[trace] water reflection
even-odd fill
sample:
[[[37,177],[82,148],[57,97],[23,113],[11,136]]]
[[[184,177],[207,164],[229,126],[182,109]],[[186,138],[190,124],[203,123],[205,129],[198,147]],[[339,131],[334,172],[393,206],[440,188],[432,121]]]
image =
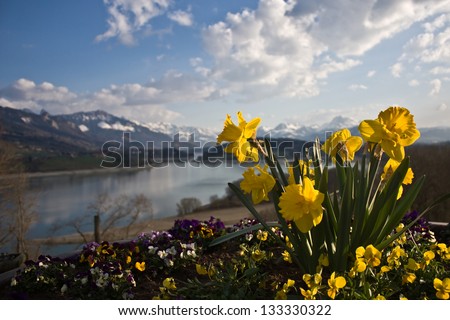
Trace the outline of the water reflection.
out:
[[[101,193],[108,193],[111,199],[123,194],[133,196],[142,193],[151,200],[155,219],[177,215],[176,205],[182,198],[193,197],[200,199],[202,203],[207,203],[212,195],[224,196],[227,183],[240,178],[244,168],[238,166],[228,167],[222,166],[214,168],[204,166],[196,167],[191,166],[181,167],[171,165],[166,167],[136,170],[120,169],[106,173],[100,172],[80,174],[66,174],[50,176],[34,177],[30,178],[30,193],[37,197],[36,208],[38,220],[30,230],[29,237],[34,238],[48,237],[53,224],[62,222],[85,214],[88,206],[94,202]],[[66,234],[69,230],[60,230],[59,234]]]

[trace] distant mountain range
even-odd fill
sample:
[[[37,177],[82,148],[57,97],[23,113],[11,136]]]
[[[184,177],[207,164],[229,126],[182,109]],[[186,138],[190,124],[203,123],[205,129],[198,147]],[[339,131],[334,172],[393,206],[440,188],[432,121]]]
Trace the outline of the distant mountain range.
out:
[[[122,141],[124,132],[129,132],[131,141],[139,141],[147,147],[146,142],[151,141],[155,149],[169,146],[168,143],[175,141],[188,141],[194,139],[202,144],[215,142],[218,132],[208,129],[163,123],[141,123],[112,115],[102,110],[61,115],[52,115],[43,110],[39,115],[28,110],[14,109],[0,106],[0,138],[13,143],[21,149],[34,152],[44,151],[59,154],[70,153],[98,152],[104,143],[108,141]],[[348,127],[352,134],[358,134],[357,123],[353,120],[339,115],[330,122],[320,126],[310,126],[282,123],[273,128],[260,127],[257,135],[261,137],[268,135],[273,138],[291,139],[307,141],[313,141],[317,136],[323,141],[326,137],[326,133]],[[420,143],[434,143],[450,141],[450,127],[420,128],[421,134]]]

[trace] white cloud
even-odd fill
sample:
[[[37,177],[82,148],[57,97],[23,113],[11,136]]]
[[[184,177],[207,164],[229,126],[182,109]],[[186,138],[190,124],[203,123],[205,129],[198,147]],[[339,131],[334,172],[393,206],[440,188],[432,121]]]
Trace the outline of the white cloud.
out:
[[[420,85],[419,81],[415,79],[413,79],[409,81],[408,84],[408,85],[412,87],[416,87]]]
[[[103,0],[104,4],[106,5],[109,16],[107,22],[108,26],[108,30],[102,34],[96,36],[95,40],[98,42],[107,40],[111,38],[117,37],[122,44],[127,45],[132,45],[136,43],[134,33],[141,30],[144,26],[148,26],[148,24],[151,19],[164,13],[171,4],[171,0]]]
[[[403,67],[402,63],[398,63],[400,62],[396,63],[390,67],[391,73],[394,77],[399,78],[401,75],[402,70],[403,72]]]
[[[370,78],[372,78],[376,73],[376,71],[375,70],[371,70],[367,73],[367,77]]]
[[[192,13],[180,10],[176,10],[178,11],[171,12],[167,15],[169,19],[178,23],[179,25],[184,26],[192,26],[194,21],[193,22],[193,17]]]
[[[5,104],[6,105],[17,108],[24,108],[37,109],[42,106],[63,105],[69,103],[78,97],[76,94],[69,91],[65,86],[55,86],[47,81],[40,84],[37,84],[33,81],[23,78],[21,78],[12,84],[4,88],[0,89],[0,96]]]
[[[445,103],[443,103],[439,105],[437,109],[439,111],[445,111],[449,108],[448,107]]]
[[[351,84],[348,88],[353,91],[360,90],[367,90],[368,88],[368,87],[362,84]]]
[[[432,68],[430,71],[430,73],[434,75],[449,74],[450,72],[450,67],[437,66],[437,67]]]
[[[115,85],[101,89],[93,93],[77,95],[66,87],[56,86],[48,82],[39,84],[27,79],[20,79],[5,88],[0,88],[0,105],[16,108],[28,108],[35,111],[46,110],[52,114],[57,114],[81,111],[87,111],[101,109],[111,113],[133,119],[137,113],[142,120],[151,121],[170,121],[182,115],[167,108],[173,103],[209,100],[216,92],[215,86],[193,76],[183,74],[176,71],[169,71],[161,78],[145,85],[134,83]]]
[[[433,67],[429,72],[434,75],[440,75],[450,73],[450,1],[442,1],[442,7],[446,9],[447,13],[438,16],[429,21],[422,24],[424,32],[420,33],[409,40],[403,49],[403,53],[398,60],[405,64],[407,63],[419,68],[425,65],[429,66],[432,65]]]
[[[205,48],[214,59],[214,64],[211,70],[211,77],[220,83],[228,92],[241,94],[244,99],[249,100],[261,99],[275,95],[304,97],[317,95],[319,91],[319,83],[321,79],[327,78],[329,74],[349,69],[359,64],[357,60],[349,58],[341,58],[331,54],[325,55],[327,51],[326,45],[312,37],[309,29],[314,22],[315,14],[296,16],[292,12],[294,1],[272,0],[261,0],[256,10],[246,9],[238,13],[228,13],[226,19],[205,28],[203,32],[203,39]]]
[[[432,88],[429,94],[433,96],[439,94],[439,93],[441,89],[441,80],[437,79],[433,79],[430,83],[430,84],[432,87]]]
[[[350,4],[348,0],[287,1],[279,0],[260,0],[257,9],[244,9],[240,12],[228,13],[225,19],[203,29],[203,40],[205,49],[213,57],[213,65],[209,75],[230,93],[235,93],[249,100],[275,96],[306,97],[320,94],[320,88],[331,73],[346,71],[362,63],[358,58],[384,40],[392,37],[416,23],[446,11],[450,11],[450,2],[444,3],[439,0],[399,0],[357,1]],[[401,60],[392,66],[391,71],[395,77],[400,77],[403,70],[403,65]],[[367,76],[371,78],[376,72],[372,69]]]
[[[426,18],[449,9],[450,5],[448,1],[434,0],[426,0],[422,1],[406,0],[351,1],[345,0],[321,0],[309,2],[298,1],[294,10],[298,15],[313,14],[317,17],[311,27],[311,34],[315,39],[327,44],[328,48],[340,55],[362,55],[382,41],[392,37],[396,34],[407,29],[413,24]]]

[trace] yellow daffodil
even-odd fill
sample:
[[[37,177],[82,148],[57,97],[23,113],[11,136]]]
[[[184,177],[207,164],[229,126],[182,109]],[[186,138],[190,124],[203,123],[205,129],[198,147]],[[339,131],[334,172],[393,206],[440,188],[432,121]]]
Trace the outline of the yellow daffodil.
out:
[[[140,271],[142,272],[145,271],[146,265],[146,263],[144,262],[136,262],[135,264],[135,268]]]
[[[345,278],[341,276],[335,277],[335,272],[333,272],[328,280],[328,284],[329,288],[327,291],[327,295],[332,299],[335,299],[335,297],[339,290],[340,289],[346,286],[346,282]]]
[[[275,184],[275,180],[267,171],[268,166],[266,165],[262,169],[258,164],[254,167],[248,168],[243,174],[244,180],[240,184],[241,189],[245,192],[252,195],[252,200],[254,204],[258,204],[264,200],[269,201],[268,193],[273,189]],[[261,173],[258,175],[255,174],[255,168]]]
[[[436,291],[436,298],[444,300],[448,300],[450,296],[450,278],[446,278],[443,280],[441,280],[437,278],[435,278],[433,282],[433,285]]]
[[[303,160],[299,160],[298,163],[299,165],[300,175],[309,177],[311,180],[314,176],[314,169],[311,167],[312,161],[311,159],[309,162]],[[288,172],[288,184],[296,184],[296,182],[294,178],[294,167],[293,165],[289,165],[287,166]]]
[[[279,204],[280,212],[285,219],[288,220],[294,221],[301,232],[306,233],[314,226],[318,225],[322,220],[323,212],[322,203],[324,199],[324,194],[314,189],[312,182],[308,177],[304,177],[302,185],[298,184],[288,185],[280,198]]]
[[[260,122],[260,118],[255,118],[247,123],[243,117],[241,112],[237,113],[239,123],[237,127],[232,121],[230,115],[228,115],[224,123],[224,128],[217,138],[217,143],[220,144],[225,141],[230,142],[225,149],[226,153],[233,153],[239,162],[243,162],[249,159],[256,162],[258,161],[258,150],[250,145],[248,141],[249,138],[255,139],[257,127]]]
[[[411,145],[420,137],[420,133],[417,129],[412,115],[408,109],[396,106],[394,107],[390,107],[384,111],[380,112],[377,119],[373,120],[366,120],[361,122],[359,126],[359,130],[364,140],[368,142],[379,143],[386,154],[391,158],[397,161],[402,161],[405,155],[404,147]]]
[[[356,152],[361,148],[363,141],[361,137],[355,136],[351,136],[349,129],[344,129],[333,133],[326,141],[324,145],[322,145],[322,150],[326,153],[330,155],[335,160],[337,154],[345,161],[352,161]]]
[[[390,158],[385,165],[384,168],[381,178],[383,182],[387,182],[396,170],[400,164],[400,162]],[[414,177],[414,174],[411,168],[408,168],[407,172],[402,182],[402,184],[406,185],[411,184]],[[401,185],[398,192],[397,199],[399,199],[400,198],[403,192],[403,188]]]
[[[165,280],[164,278],[163,284],[164,288],[168,289],[169,290],[176,290],[177,288],[176,289],[176,284],[174,278],[166,278]]]

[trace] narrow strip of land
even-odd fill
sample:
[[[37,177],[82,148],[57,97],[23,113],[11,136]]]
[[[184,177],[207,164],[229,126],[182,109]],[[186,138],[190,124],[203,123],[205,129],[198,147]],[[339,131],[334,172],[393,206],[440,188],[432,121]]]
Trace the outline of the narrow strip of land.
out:
[[[220,220],[226,225],[232,225],[244,218],[253,218],[248,209],[243,206],[236,207],[210,210],[192,213],[181,217],[177,216],[174,216],[161,219],[149,220],[134,224],[129,230],[127,237],[125,228],[116,228],[110,232],[108,234],[103,240],[112,241],[117,241],[135,238],[139,234],[143,232],[158,231],[162,231],[170,229],[174,224],[175,220],[180,219],[194,219],[202,221],[206,221],[213,217]],[[79,244],[84,242],[80,234],[71,234],[69,235],[49,238],[35,239],[31,240],[34,245],[48,245],[71,244]],[[274,208],[272,203],[266,203],[256,206],[257,210],[264,216],[273,218],[274,214]],[[89,241],[93,241],[93,233],[87,233],[86,235]]]

